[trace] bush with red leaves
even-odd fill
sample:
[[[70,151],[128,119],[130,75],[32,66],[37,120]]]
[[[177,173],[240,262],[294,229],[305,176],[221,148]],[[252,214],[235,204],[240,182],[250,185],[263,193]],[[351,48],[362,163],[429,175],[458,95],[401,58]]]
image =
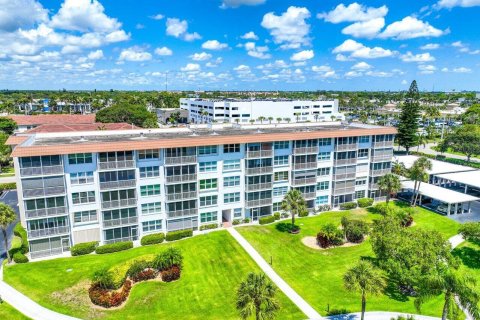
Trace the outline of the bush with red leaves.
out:
[[[180,268],[176,265],[175,265],[170,268],[162,271],[161,270],[161,275],[162,281],[167,282],[169,282],[177,280],[180,278],[181,272]]]
[[[90,300],[95,304],[107,308],[115,307],[120,305],[126,300],[128,296],[132,286],[132,282],[127,279],[120,290],[110,290],[102,288],[96,283],[91,286],[89,290],[89,294]]]
[[[135,274],[131,279],[135,282],[139,282],[148,280],[156,278],[157,274],[158,276],[158,271],[154,269],[149,268]]]

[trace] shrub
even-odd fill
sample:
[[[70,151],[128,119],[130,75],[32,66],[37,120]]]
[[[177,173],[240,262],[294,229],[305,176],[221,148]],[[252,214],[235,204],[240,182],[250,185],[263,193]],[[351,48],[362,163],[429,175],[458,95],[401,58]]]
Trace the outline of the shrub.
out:
[[[13,261],[16,263],[25,263],[29,262],[29,261],[28,257],[24,255],[21,251],[16,251],[13,255]]]
[[[295,232],[300,230],[300,227],[297,225],[292,225],[291,222],[281,222],[277,224],[276,223],[275,227],[278,231],[283,232]]]
[[[327,312],[327,316],[346,315],[352,312],[346,309],[332,309],[328,311]]]
[[[16,183],[14,182],[10,183],[0,183],[0,190],[12,190],[16,189]]]
[[[282,218],[288,218],[289,216],[290,215],[286,212],[283,212],[281,215]]]
[[[369,198],[359,198],[361,199],[357,199],[358,206],[361,208],[365,208],[371,206],[373,204],[374,200],[375,199]]]
[[[327,248],[331,246],[337,246],[343,244],[343,235],[342,231],[337,228],[334,224],[330,223],[323,226],[322,227],[316,238],[317,240],[317,244],[321,247],[323,248]]]
[[[169,269],[174,266],[176,266],[180,269],[182,267],[183,257],[180,250],[177,248],[170,247],[172,248],[168,248],[164,251],[157,255],[153,261],[153,264],[152,264],[154,268],[161,271]]]
[[[330,205],[326,204],[322,205],[320,205],[317,210],[320,212],[330,211],[331,209]]]
[[[384,216],[389,215],[394,209],[389,206],[384,202],[380,203],[377,203],[377,204],[373,206],[373,211]]]
[[[244,220],[243,218],[243,223],[249,223],[250,222],[250,218],[245,218]]]
[[[120,242],[99,246],[94,250],[98,254],[103,254],[117,252],[133,248],[133,242],[131,241],[128,241],[124,242]]]
[[[131,289],[132,283],[131,281],[127,280],[119,291],[111,291],[102,287],[95,283],[90,287],[89,291],[89,295],[90,299],[94,304],[107,308],[115,307],[121,305],[127,298]]]
[[[27,233],[25,229],[20,223],[17,223],[14,228],[14,235],[15,235],[21,238],[22,242],[22,244],[20,248],[20,251],[24,254],[28,253],[29,251],[29,246],[27,238]]]
[[[148,268],[149,268],[152,263],[148,262],[144,260],[135,260],[130,266],[126,273],[127,276],[131,278],[133,278],[138,274]]]
[[[116,287],[114,283],[113,274],[108,268],[102,268],[98,270],[93,274],[92,280],[95,284],[91,287],[96,286],[103,289],[115,289]]]
[[[274,216],[265,216],[267,217],[262,217],[259,219],[259,223],[260,225],[264,225],[267,224],[272,223],[276,220]]]
[[[239,219],[234,219],[232,223],[234,225],[239,225],[242,221]]]
[[[162,243],[164,241],[165,237],[164,233],[154,233],[156,234],[152,234],[144,236],[141,239],[141,244],[142,246],[156,244]]]
[[[175,265],[170,268],[161,272],[161,275],[162,281],[166,282],[170,282],[179,279],[181,274],[181,269],[177,266]]]
[[[193,230],[189,229],[188,230],[184,230],[168,232],[166,235],[166,240],[168,241],[172,241],[179,240],[183,238],[192,237],[193,235]]]
[[[406,211],[401,210],[397,210],[395,214],[395,216],[399,219],[401,226],[406,227],[408,227],[412,225],[413,223],[413,216],[412,216],[410,211],[406,210]]]
[[[70,248],[71,254],[73,256],[77,256],[89,254],[95,251],[96,246],[98,245],[98,241],[92,241],[94,242],[90,242],[80,243],[75,245]]]
[[[159,272],[155,270],[150,268],[142,271],[136,274],[132,279],[135,282],[139,282],[157,278],[158,273]]]
[[[202,231],[203,230],[207,230],[214,229],[218,228],[218,224],[214,223],[210,224],[205,224],[200,226],[200,230]]]
[[[301,210],[303,211],[299,212],[298,216],[301,217],[305,217],[309,215],[309,214],[308,210]]]
[[[364,221],[358,220],[352,220],[348,225],[347,229],[345,231],[346,240],[352,243],[360,243],[364,240],[364,236],[368,233],[368,226]]]
[[[348,210],[353,209],[357,207],[357,203],[353,202],[346,202],[341,204],[340,205],[340,209],[343,210]]]
[[[275,212],[274,214],[275,220],[280,220],[281,214],[280,216],[280,212]]]

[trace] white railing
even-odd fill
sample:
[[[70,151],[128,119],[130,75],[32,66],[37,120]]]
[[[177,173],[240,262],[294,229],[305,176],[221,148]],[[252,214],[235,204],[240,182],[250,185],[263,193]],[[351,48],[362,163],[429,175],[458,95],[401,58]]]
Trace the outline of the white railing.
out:
[[[65,187],[63,186],[55,186],[53,187],[42,188],[36,189],[25,189],[23,190],[23,194],[24,198],[35,197],[50,196],[64,194],[65,192]]]
[[[195,174],[187,174],[183,175],[166,176],[164,180],[168,183],[187,182],[197,181],[197,175]]]
[[[378,148],[393,147],[393,140],[391,141],[382,141],[374,142],[373,144],[374,148]]]
[[[44,175],[59,174],[63,174],[64,170],[62,165],[55,165],[53,166],[29,167],[20,168],[20,175],[23,176],[31,176]]]
[[[55,235],[67,234],[71,231],[70,230],[69,226],[63,226],[59,227],[56,227],[43,229],[33,230],[28,231],[28,236],[30,239],[44,237]]]
[[[133,236],[129,237],[126,237],[113,239],[107,240],[104,241],[104,244],[110,244],[120,242],[132,241],[136,241],[138,238],[138,236]]]
[[[32,259],[40,258],[48,256],[57,255],[62,254],[64,250],[62,249],[64,248],[54,248],[52,249],[42,250],[40,251],[30,252],[30,255]]]
[[[266,199],[262,199],[246,201],[246,207],[250,208],[254,207],[258,207],[270,205],[272,204],[272,198],[264,198]]]
[[[317,167],[317,162],[308,162],[306,163],[296,163],[293,165],[293,169],[296,170],[314,169],[318,168]]]
[[[306,200],[311,200],[316,198],[316,192],[309,192],[307,193],[302,193],[303,198]]]
[[[302,154],[318,154],[319,150],[319,147],[317,146],[313,146],[315,147],[297,147],[293,148],[293,152],[295,155]]]
[[[270,182],[266,183],[261,183],[247,184],[246,187],[246,191],[255,191],[268,189],[272,189],[273,187],[273,182]]]
[[[193,208],[191,209],[181,210],[171,211],[167,212],[168,218],[182,217],[187,216],[197,215],[198,214],[198,210],[197,208]]]
[[[351,173],[335,174],[333,176],[334,181],[335,180],[341,180],[354,179],[356,177],[356,173],[354,172]]]
[[[314,177],[305,178],[301,178],[293,179],[292,181],[292,185],[295,186],[308,185],[312,185],[317,183],[317,178],[316,176]]]
[[[134,179],[130,179],[132,180],[124,180],[105,182],[100,182],[100,188],[101,190],[112,189],[122,188],[127,187],[131,187],[136,185],[136,180]]]
[[[118,219],[106,220],[103,221],[103,227],[107,228],[111,227],[127,225],[133,224],[137,224],[138,222],[138,217],[136,216],[132,217],[122,218]]]
[[[169,201],[176,201],[190,199],[194,199],[198,196],[196,191],[193,191],[189,192],[184,192],[171,194],[167,194],[166,196],[166,200]]]
[[[168,165],[172,165],[189,164],[196,163],[197,161],[197,156],[193,155],[191,156],[182,156],[166,157],[165,160],[165,164]]]
[[[260,151],[247,151],[246,153],[246,157],[247,159],[256,158],[269,158],[273,157],[273,150],[262,150]]]
[[[108,201],[101,202],[101,205],[102,209],[107,209],[120,207],[135,206],[136,206],[137,202],[137,199],[135,198],[131,198],[129,199],[116,200]]]
[[[336,144],[335,146],[335,150],[337,151],[341,151],[356,150],[357,148],[357,144],[355,143],[353,144]]]
[[[391,172],[391,168],[387,168],[389,169],[381,169],[371,170],[371,176],[382,176]]]
[[[25,217],[28,219],[36,218],[41,217],[53,216],[65,214],[67,213],[66,207],[64,206],[62,207],[46,208],[31,210],[26,210],[25,213]]]
[[[108,169],[117,169],[130,168],[134,168],[135,166],[135,161],[133,160],[125,160],[121,161],[116,161],[104,162],[100,162],[98,163],[99,169],[103,170]]]
[[[350,194],[355,192],[355,188],[353,185],[352,187],[338,188],[334,188],[333,190],[333,194],[336,195]]]
[[[273,173],[273,168],[272,166],[268,166],[268,167],[248,168],[246,170],[246,175],[252,175],[265,174],[269,174]]]
[[[340,159],[334,160],[334,166],[352,165],[357,163],[357,158],[351,158],[349,159]]]

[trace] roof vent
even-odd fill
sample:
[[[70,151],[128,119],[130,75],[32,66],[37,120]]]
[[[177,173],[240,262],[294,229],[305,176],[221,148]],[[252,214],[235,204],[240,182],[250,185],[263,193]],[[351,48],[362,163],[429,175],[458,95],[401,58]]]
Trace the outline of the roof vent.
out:
[[[89,141],[84,137],[86,136],[81,136],[80,140],[78,141],[84,142],[85,141]]]
[[[194,132],[189,136],[197,136],[199,135],[195,132]]]
[[[214,131],[210,134],[213,135],[218,135],[220,134]]]
[[[146,138],[143,132],[140,132],[140,139],[145,139]]]
[[[259,127],[256,132],[257,133],[264,133],[264,131],[262,131]]]

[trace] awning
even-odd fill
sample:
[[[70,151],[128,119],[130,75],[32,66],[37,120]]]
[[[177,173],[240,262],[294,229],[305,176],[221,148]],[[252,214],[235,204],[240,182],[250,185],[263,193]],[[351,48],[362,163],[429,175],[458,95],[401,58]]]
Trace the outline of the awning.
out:
[[[480,171],[469,171],[471,172],[467,172],[444,174],[436,175],[435,177],[437,178],[449,180],[455,182],[474,187],[480,189]]]
[[[422,182],[419,191],[421,195],[449,204],[462,203],[479,200],[479,198],[466,194],[448,189]],[[403,181],[401,183],[403,189],[408,189],[413,190],[414,186],[414,181]]]

